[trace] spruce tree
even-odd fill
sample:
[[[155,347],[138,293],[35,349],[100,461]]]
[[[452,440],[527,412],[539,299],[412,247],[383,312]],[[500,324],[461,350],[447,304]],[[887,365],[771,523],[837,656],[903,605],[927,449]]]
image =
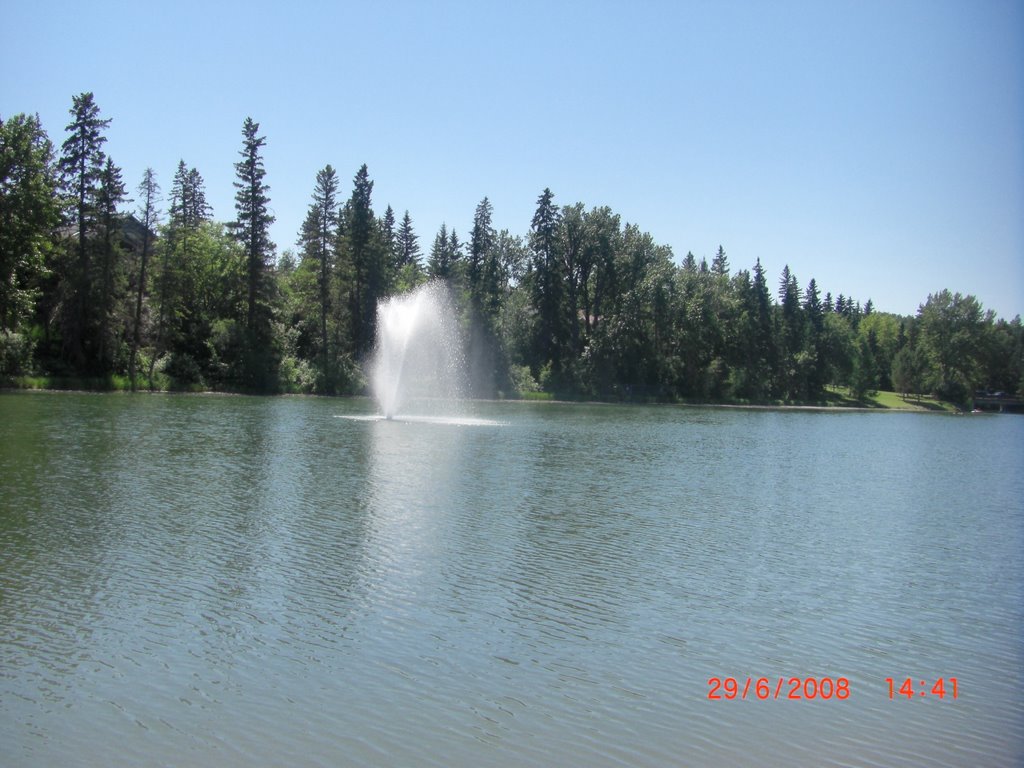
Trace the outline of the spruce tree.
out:
[[[272,373],[270,322],[269,287],[268,275],[275,247],[269,236],[269,227],[276,219],[270,212],[269,186],[264,182],[265,174],[262,150],[266,143],[265,137],[258,135],[260,124],[247,117],[243,125],[243,146],[240,152],[241,159],[235,163],[236,176],[235,189],[236,219],[229,226],[244,252],[246,283],[246,355],[243,368],[247,386],[267,388]]]
[[[816,331],[820,331],[822,326],[824,310],[820,298],[820,292],[817,286],[816,280],[812,278],[805,289],[804,298],[804,308],[809,322]]]
[[[751,300],[755,340],[756,360],[753,365],[753,379],[757,385],[755,397],[764,397],[778,388],[775,370],[778,355],[776,345],[771,299],[765,271],[758,257],[754,268],[753,293]]]
[[[473,225],[470,235],[467,269],[467,280],[470,297],[470,306],[478,321],[482,320],[487,308],[491,306],[491,297],[496,288],[496,272],[494,268],[496,233],[491,223],[493,208],[488,198],[484,197],[475,210]]]
[[[448,258],[453,279],[460,277],[463,265],[462,261],[463,253],[463,245],[460,240],[454,228],[450,231],[447,250]]]
[[[713,260],[711,267],[712,273],[719,277],[724,277],[729,275],[729,266],[727,257],[723,247],[720,245]]]
[[[121,298],[122,269],[120,239],[121,223],[118,217],[118,207],[125,198],[126,190],[120,170],[108,156],[100,177],[100,184],[97,196],[98,223],[101,236],[99,252],[97,311],[98,316],[97,345],[97,362],[102,371],[110,371],[113,362],[111,353],[116,341],[111,338],[111,325]]]
[[[363,164],[355,176],[352,194],[347,205],[345,227],[350,272],[352,283],[350,294],[350,310],[354,348],[357,356],[362,357],[369,353],[374,343],[376,323],[376,307],[378,299],[385,293],[385,281],[383,251],[378,230],[378,225],[372,209],[372,197],[373,183],[369,178],[367,166]]]
[[[442,224],[433,242],[427,268],[427,274],[430,279],[448,280],[452,274],[452,258],[449,251],[450,243],[449,235],[446,223]]]
[[[208,349],[205,338],[208,332],[201,302],[201,278],[204,268],[198,252],[202,225],[209,220],[210,208],[206,201],[203,178],[195,167],[189,169],[184,160],[180,160],[172,183],[169,210],[169,217],[160,248],[162,255],[157,282],[159,309],[157,337],[157,355],[169,350],[176,356],[184,355],[193,360],[205,357]]]
[[[816,280],[812,278],[806,287],[804,294],[803,307],[807,331],[804,343],[805,363],[804,377],[807,397],[816,397],[822,392],[827,382],[826,364],[827,350],[824,335],[824,320],[825,316]]]
[[[397,246],[399,263],[402,267],[411,266],[419,268],[421,251],[413,226],[409,211],[406,210],[398,230],[397,239]]]
[[[503,385],[507,377],[497,331],[497,321],[500,303],[500,269],[497,245],[497,234],[492,225],[493,206],[485,196],[476,208],[468,247],[467,268],[467,284],[469,295],[470,353],[477,375],[472,387],[479,396],[492,396],[500,381]]]
[[[138,351],[141,344],[142,328],[143,301],[147,291],[147,269],[153,242],[153,233],[156,228],[159,216],[158,206],[159,190],[154,170],[148,167],[138,188],[139,202],[138,211],[142,228],[142,242],[139,257],[139,268],[136,277],[135,304],[132,321],[132,330],[128,369],[131,389],[137,389],[137,365]]]
[[[531,223],[530,245],[532,253],[532,271],[534,304],[538,313],[537,333],[534,362],[535,374],[539,373],[541,367],[550,363],[553,375],[560,381],[563,365],[562,352],[566,337],[563,318],[564,282],[560,267],[558,235],[560,217],[559,212],[553,201],[554,194],[547,187],[538,199],[536,210]]]
[[[74,97],[70,112],[73,119],[66,127],[68,137],[63,144],[59,167],[66,196],[69,201],[69,219],[75,228],[75,263],[65,277],[65,287],[70,293],[65,304],[63,347],[66,358],[77,368],[81,369],[91,362],[95,352],[94,340],[90,336],[92,297],[93,288],[90,239],[95,235],[97,218],[97,200],[105,156],[102,148],[107,139],[102,133],[110,124],[110,119],[101,119],[99,109],[90,91]]]
[[[331,359],[328,330],[328,320],[331,313],[331,288],[336,262],[336,251],[339,222],[337,198],[338,182],[336,171],[330,164],[317,173],[313,197],[299,239],[303,260],[309,263],[316,276],[319,336],[319,352],[323,391],[333,391],[334,383],[331,368]]]
[[[394,289],[400,266],[399,262],[397,242],[396,220],[393,207],[389,204],[379,222],[379,229],[382,266],[382,278],[381,295],[390,294]]]

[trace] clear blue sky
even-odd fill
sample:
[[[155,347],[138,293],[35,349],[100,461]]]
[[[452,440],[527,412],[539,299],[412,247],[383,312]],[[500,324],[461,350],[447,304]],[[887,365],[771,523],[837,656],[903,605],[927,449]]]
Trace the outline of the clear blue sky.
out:
[[[493,201],[495,226],[526,235],[540,191],[550,186],[560,204],[606,205],[672,248],[678,261],[688,252],[710,259],[721,243],[735,271],[761,259],[774,285],[787,262],[803,286],[814,276],[822,290],[873,300],[878,309],[912,315],[929,294],[945,288],[971,294],[1006,319],[1024,311],[1024,4],[1017,0],[805,2],[380,2],[63,2],[1,0],[0,116],[37,111],[55,144],[63,142],[72,95],[91,89],[104,115],[113,119],[106,147],[133,191],[149,165],[168,192],[179,158],[203,174],[216,219],[233,219],[233,181],[243,119],[250,115],[261,124],[278,249],[293,248],[318,170],[330,162],[340,173],[346,197],[359,165],[368,163],[378,215],[391,203],[399,217],[408,208],[425,253],[442,222],[467,236],[475,206],[486,195]]]

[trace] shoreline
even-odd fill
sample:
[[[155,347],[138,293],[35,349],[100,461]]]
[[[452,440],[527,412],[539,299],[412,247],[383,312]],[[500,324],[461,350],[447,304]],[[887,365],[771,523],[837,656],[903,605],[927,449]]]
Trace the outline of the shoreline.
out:
[[[815,402],[775,403],[749,403],[717,401],[627,401],[545,398],[466,398],[479,402],[566,405],[636,405],[747,410],[779,410],[837,412],[914,413],[933,413],[955,415],[971,413],[948,402],[925,398],[915,401],[904,401],[897,393],[875,393],[900,399],[900,404],[892,405],[876,401],[874,405],[855,402],[848,404],[835,404]],[[38,386],[20,386],[8,379],[0,382],[0,393],[33,392],[81,394],[141,394],[254,397],[303,397],[348,400],[370,398],[366,394],[332,395],[281,392],[275,393],[240,392],[205,389],[198,390],[180,389],[157,389],[141,388],[134,390],[115,387],[78,386],[82,380],[70,382],[68,387]]]

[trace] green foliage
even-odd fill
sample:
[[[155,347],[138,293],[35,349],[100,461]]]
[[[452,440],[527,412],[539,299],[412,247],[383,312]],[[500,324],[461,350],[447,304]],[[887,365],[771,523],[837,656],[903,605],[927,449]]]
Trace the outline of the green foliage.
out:
[[[59,219],[59,208],[56,196],[56,173],[53,163],[53,148],[37,118],[19,114],[5,121],[0,118],[0,331],[17,331],[31,316],[40,293],[39,284],[44,272],[45,259],[53,246],[51,234]]]
[[[147,168],[138,189],[140,198],[139,221],[142,230],[136,262],[137,271],[131,276],[134,283],[134,304],[131,323],[132,328],[129,352],[128,373],[132,391],[137,388],[137,374],[142,342],[145,302],[149,286],[149,264],[159,216],[157,205],[159,189],[153,169]]]
[[[930,364],[927,384],[934,394],[955,402],[965,403],[974,389],[984,382],[983,361],[989,331],[994,321],[992,315],[985,315],[977,298],[945,290],[929,296],[927,302],[919,308],[920,343]]]
[[[270,278],[270,267],[275,247],[269,236],[269,227],[276,219],[270,212],[269,186],[264,182],[265,174],[262,152],[267,140],[258,134],[260,124],[247,117],[243,125],[243,147],[240,151],[241,158],[235,165],[237,179],[235,200],[236,220],[230,224],[230,228],[243,249],[245,256],[246,293],[245,331],[241,354],[242,370],[240,385],[245,389],[253,391],[265,391],[274,387],[278,357],[275,352],[271,325],[273,317],[272,296],[275,287]]]
[[[850,382],[850,389],[855,399],[862,399],[878,390],[878,373],[877,362],[871,345],[865,337],[860,337],[857,342]]]
[[[723,245],[709,261],[689,253],[678,263],[671,250],[606,207],[558,206],[549,188],[539,196],[526,238],[495,230],[489,197],[478,203],[466,243],[445,224],[436,235],[425,266],[408,210],[399,222],[391,205],[379,219],[372,210],[373,183],[363,164],[346,199],[329,164],[318,173],[296,252],[277,261],[269,238],[270,208],[258,123],[246,118],[236,174],[236,219],[228,225],[212,221],[200,172],[180,161],[171,188],[166,222],[160,222],[155,174],[149,169],[139,188],[137,218],[124,215],[125,189],[117,167],[104,152],[106,126],[91,93],[75,96],[59,161],[37,118],[18,115],[0,123],[0,374],[6,380],[67,385],[343,394],[364,391],[362,365],[373,349],[377,303],[392,292],[412,289],[429,277],[447,280],[456,299],[478,394],[644,400],[847,403],[878,404],[889,387],[907,395],[929,392],[966,403],[977,389],[1018,393],[1024,383],[1024,330],[1019,319],[998,321],[972,297],[943,291],[928,297],[915,317],[896,317],[845,295],[824,294],[814,278],[802,287],[787,265],[773,291],[760,261],[733,274]]]
[[[68,136],[63,144],[58,166],[67,203],[66,218],[76,235],[68,244],[73,248],[73,256],[58,262],[62,269],[59,277],[63,295],[56,305],[60,307],[64,358],[76,369],[94,372],[103,361],[97,361],[98,348],[96,308],[106,309],[94,302],[96,277],[93,255],[97,247],[97,231],[100,214],[101,183],[106,157],[102,148],[107,139],[103,134],[111,120],[99,118],[100,111],[90,91],[74,97],[70,112],[73,119],[66,127]]]
[[[461,270],[461,262],[462,250],[457,233],[453,230],[449,232],[446,224],[442,223],[441,227],[434,239],[427,267],[427,278],[450,281],[457,279]]]
[[[25,334],[0,329],[0,376],[17,376],[27,374],[32,371],[32,345],[30,337]]]
[[[303,337],[295,339],[296,352],[301,347],[306,359],[317,359],[316,367],[311,376],[299,366],[295,370],[301,382],[300,387],[313,386],[315,391],[322,393],[333,393],[337,385],[334,369],[334,361],[338,353],[330,330],[336,322],[334,310],[335,284],[337,272],[339,221],[337,198],[338,184],[336,171],[328,164],[317,175],[312,201],[300,233],[299,243],[302,250],[301,260],[292,281],[296,302],[296,314],[302,325]],[[288,381],[292,373],[282,373],[282,381]]]
[[[510,367],[509,374],[509,380],[512,393],[520,397],[524,397],[532,393],[536,393],[540,391],[540,385],[533,377],[528,366],[522,365],[515,365]]]
[[[346,261],[346,274],[349,279],[348,292],[349,315],[354,354],[361,358],[369,355],[375,339],[377,302],[386,295],[388,290],[386,246],[372,208],[372,197],[373,183],[369,178],[367,166],[363,164],[354,178],[352,194],[347,204],[344,225],[344,240],[343,255]]]
[[[891,379],[896,391],[905,396],[912,395],[919,396],[924,390],[924,382],[927,369],[927,361],[921,351],[912,347],[908,344],[903,347],[894,355],[891,368]]]

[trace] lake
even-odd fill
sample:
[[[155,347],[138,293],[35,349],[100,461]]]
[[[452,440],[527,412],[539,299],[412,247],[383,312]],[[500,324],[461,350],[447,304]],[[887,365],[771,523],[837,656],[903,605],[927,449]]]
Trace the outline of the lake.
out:
[[[459,420],[379,421],[367,400],[166,395],[9,393],[0,395],[0,751],[5,766],[76,765],[133,766],[193,765],[416,766],[1020,765],[1024,760],[1024,477],[1024,421],[1021,417],[476,402]]]

